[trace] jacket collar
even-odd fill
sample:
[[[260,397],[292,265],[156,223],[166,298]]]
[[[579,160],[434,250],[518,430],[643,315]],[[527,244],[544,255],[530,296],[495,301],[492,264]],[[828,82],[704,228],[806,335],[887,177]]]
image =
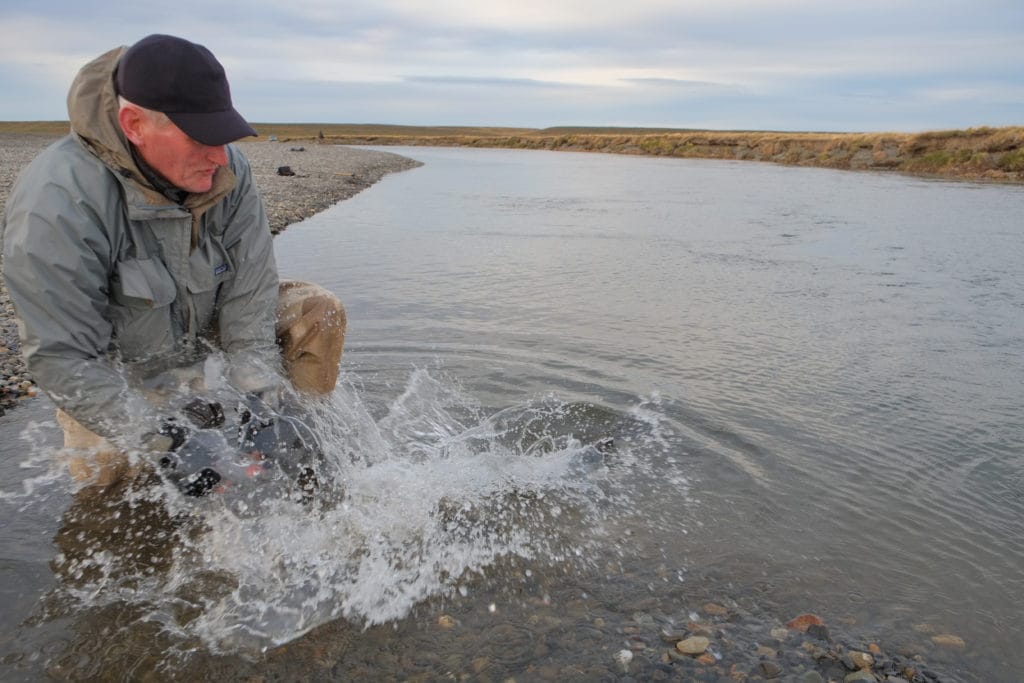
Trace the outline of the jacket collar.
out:
[[[211,189],[204,193],[195,194],[185,193],[177,203],[165,192],[157,178],[151,178],[142,170],[118,121],[118,100],[114,84],[114,78],[119,60],[126,48],[120,47],[106,52],[82,67],[71,85],[67,100],[72,132],[89,151],[111,169],[122,182],[139,190],[149,205],[176,203],[195,212],[202,211],[216,203],[234,188],[237,180],[228,167],[218,168]]]

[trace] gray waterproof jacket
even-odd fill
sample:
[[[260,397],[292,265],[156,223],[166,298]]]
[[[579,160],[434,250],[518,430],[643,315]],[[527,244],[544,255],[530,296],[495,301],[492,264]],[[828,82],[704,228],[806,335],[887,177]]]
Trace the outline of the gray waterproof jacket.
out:
[[[155,190],[140,172],[118,123],[113,73],[124,48],[117,48],[84,66],[76,78],[67,97],[72,133],[42,152],[21,174],[11,192],[1,226],[5,282],[16,309],[27,367],[38,385],[65,411],[96,433],[123,443],[158,428],[168,409],[151,404],[141,389],[143,380],[172,367],[194,363],[215,347],[227,355],[229,376],[242,390],[260,390],[281,382],[274,326],[279,284],[269,226],[245,157],[231,145],[227,148],[229,164],[217,170],[210,192],[188,195],[180,206]]]

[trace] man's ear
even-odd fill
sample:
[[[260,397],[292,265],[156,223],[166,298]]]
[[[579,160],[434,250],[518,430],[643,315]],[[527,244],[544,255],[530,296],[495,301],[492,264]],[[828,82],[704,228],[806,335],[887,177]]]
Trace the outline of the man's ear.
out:
[[[138,146],[143,143],[144,135],[144,129],[146,121],[143,113],[136,108],[131,106],[124,106],[119,109],[118,118],[121,128],[128,140],[134,145]]]

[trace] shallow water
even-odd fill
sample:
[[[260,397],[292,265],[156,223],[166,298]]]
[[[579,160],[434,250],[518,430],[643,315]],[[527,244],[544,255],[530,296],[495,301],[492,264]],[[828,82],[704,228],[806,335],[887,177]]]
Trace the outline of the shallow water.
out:
[[[117,675],[321,671],[323,676],[533,676],[546,666],[599,679],[621,673],[612,659],[630,628],[684,622],[702,599],[732,600],[770,623],[812,610],[861,637],[919,649],[951,680],[1014,680],[1011,660],[1024,625],[1017,598],[1024,587],[1024,430],[1019,419],[1024,369],[1023,189],[755,164],[533,152],[407,148],[399,151],[425,163],[279,235],[276,250],[283,275],[320,282],[343,297],[350,320],[342,386],[318,411],[329,454],[325,475],[339,493],[333,504],[309,509],[287,501],[264,501],[246,514],[211,500],[202,510],[205,528],[153,521],[181,550],[133,564],[100,557],[96,576],[54,578],[48,568],[60,530],[77,529],[65,481],[47,468],[54,427],[44,424],[15,444],[26,417],[4,418],[4,506],[15,512],[2,527],[4,589],[12,608],[3,620],[3,660],[12,676],[44,670],[58,677],[105,670]],[[953,653],[932,648],[925,630],[963,636],[968,649]]]

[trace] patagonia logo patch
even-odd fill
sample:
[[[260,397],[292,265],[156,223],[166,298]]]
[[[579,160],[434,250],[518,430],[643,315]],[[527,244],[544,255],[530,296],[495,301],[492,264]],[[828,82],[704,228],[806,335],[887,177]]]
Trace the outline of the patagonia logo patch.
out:
[[[213,272],[216,277],[230,270],[228,264],[224,263],[216,267]]]

